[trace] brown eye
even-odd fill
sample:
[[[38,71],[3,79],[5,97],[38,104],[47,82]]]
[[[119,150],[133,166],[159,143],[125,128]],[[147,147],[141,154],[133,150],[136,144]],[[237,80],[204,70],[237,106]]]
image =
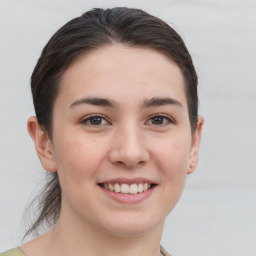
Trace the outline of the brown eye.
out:
[[[95,125],[100,125],[102,122],[102,118],[100,117],[93,117],[89,119],[90,124]]]
[[[109,124],[109,122],[104,118],[100,116],[91,116],[87,118],[82,121],[82,123],[88,125],[97,126]]]
[[[160,125],[163,124],[164,120],[164,118],[160,116],[155,116],[157,117],[153,117],[151,120],[152,124],[156,125]]]
[[[148,124],[155,125],[159,126],[171,123],[173,123],[173,121],[168,117],[161,115],[158,115],[151,117],[148,122],[150,123]]]

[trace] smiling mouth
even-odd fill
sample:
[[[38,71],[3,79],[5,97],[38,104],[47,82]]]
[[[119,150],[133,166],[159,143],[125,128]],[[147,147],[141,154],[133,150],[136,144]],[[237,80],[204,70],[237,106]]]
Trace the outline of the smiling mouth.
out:
[[[135,195],[136,194],[145,192],[153,188],[157,184],[143,183],[137,183],[139,184],[134,183],[130,185],[125,183],[120,184],[118,183],[113,184],[111,183],[99,183],[98,185],[103,188],[117,193],[126,194],[131,194]]]

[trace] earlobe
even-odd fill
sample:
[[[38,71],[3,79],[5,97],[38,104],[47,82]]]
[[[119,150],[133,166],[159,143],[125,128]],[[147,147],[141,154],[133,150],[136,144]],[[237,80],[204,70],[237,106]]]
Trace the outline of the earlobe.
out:
[[[44,169],[51,172],[56,172],[56,167],[54,155],[52,142],[48,135],[48,133],[42,129],[42,128],[39,124],[36,117],[34,116],[33,116],[28,119],[27,125],[28,131],[30,135],[34,142],[37,154]]]
[[[199,115],[197,124],[197,128],[196,130],[192,136],[191,150],[190,153],[189,165],[187,170],[187,174],[191,174],[195,169],[198,163],[199,155],[199,149],[201,140],[202,130],[204,122],[204,119],[201,115],[200,117]]]

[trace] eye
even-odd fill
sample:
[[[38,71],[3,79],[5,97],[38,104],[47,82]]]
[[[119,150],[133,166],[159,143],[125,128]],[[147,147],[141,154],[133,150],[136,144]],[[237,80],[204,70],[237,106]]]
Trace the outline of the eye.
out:
[[[152,125],[160,126],[172,123],[174,123],[174,122],[171,118],[164,115],[155,115],[151,117],[148,121],[149,124]]]
[[[97,115],[94,115],[90,116],[86,118],[83,121],[82,119],[82,124],[90,125],[93,126],[108,125],[109,123],[104,117]]]

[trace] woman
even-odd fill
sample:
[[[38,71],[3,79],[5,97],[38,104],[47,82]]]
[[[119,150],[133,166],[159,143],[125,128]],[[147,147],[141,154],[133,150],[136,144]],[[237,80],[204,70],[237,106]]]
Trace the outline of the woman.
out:
[[[34,142],[37,153],[43,167],[50,175],[50,179],[41,198],[41,210],[38,218],[28,233],[35,231],[47,220],[52,226],[50,230],[18,248],[1,255],[25,255],[30,256],[63,255],[145,255],[149,256],[170,255],[159,245],[165,218],[174,207],[181,196],[187,174],[193,173],[198,161],[198,153],[203,123],[203,118],[198,116],[197,77],[191,58],[180,36],[164,22],[140,10],[124,8],[94,9],[70,21],[57,31],[46,45],[32,74],[31,85],[36,116],[28,119],[28,130]]]

